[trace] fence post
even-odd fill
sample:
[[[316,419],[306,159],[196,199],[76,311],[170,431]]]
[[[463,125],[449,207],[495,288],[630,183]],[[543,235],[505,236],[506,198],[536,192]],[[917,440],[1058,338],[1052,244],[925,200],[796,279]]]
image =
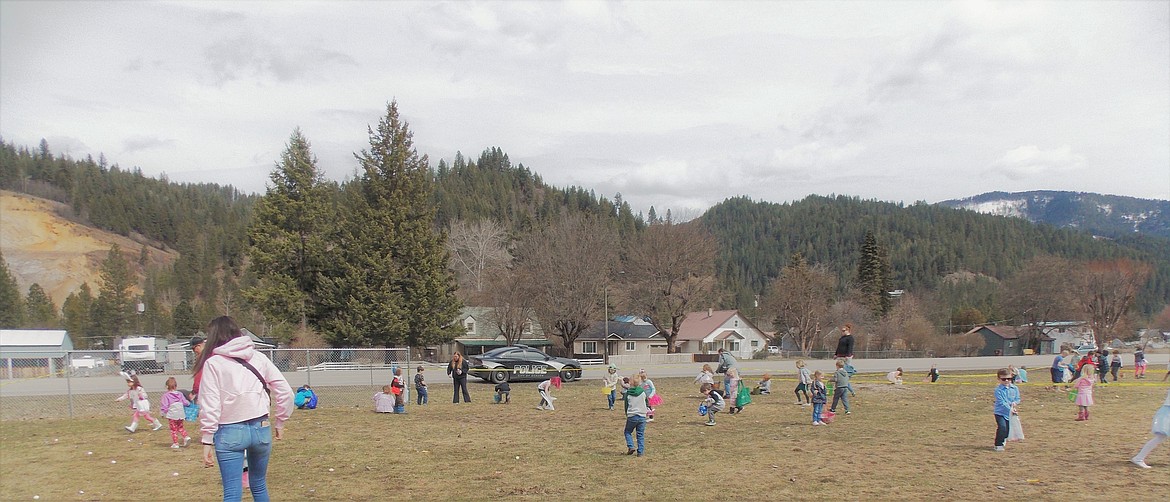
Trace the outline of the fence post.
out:
[[[310,349],[306,347],[305,352],[306,373],[307,385],[311,386],[311,374],[310,353]]]
[[[73,396],[71,387],[72,357],[71,353],[66,352],[66,358],[65,371],[67,384],[68,406],[69,419],[72,419],[74,414],[74,409]]]

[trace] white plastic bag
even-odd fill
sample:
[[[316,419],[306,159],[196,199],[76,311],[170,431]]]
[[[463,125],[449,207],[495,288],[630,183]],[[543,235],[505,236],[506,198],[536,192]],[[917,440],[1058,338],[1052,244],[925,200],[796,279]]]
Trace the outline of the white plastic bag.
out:
[[[1007,439],[1009,441],[1020,441],[1024,440],[1024,433],[1019,415],[1011,415],[1009,419],[1009,431]]]

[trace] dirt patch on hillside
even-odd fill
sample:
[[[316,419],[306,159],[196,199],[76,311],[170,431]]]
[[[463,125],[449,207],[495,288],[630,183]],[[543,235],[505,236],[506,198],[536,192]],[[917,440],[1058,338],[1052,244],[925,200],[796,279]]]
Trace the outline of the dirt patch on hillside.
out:
[[[24,294],[32,283],[40,284],[59,307],[67,296],[78,289],[82,283],[88,283],[96,296],[100,283],[100,264],[105,259],[112,244],[117,243],[127,258],[133,273],[137,274],[140,283],[144,267],[137,262],[143,247],[149,252],[146,267],[168,265],[178,257],[177,253],[70,221],[59,215],[68,213],[69,208],[60,203],[6,191],[0,191],[0,250]]]

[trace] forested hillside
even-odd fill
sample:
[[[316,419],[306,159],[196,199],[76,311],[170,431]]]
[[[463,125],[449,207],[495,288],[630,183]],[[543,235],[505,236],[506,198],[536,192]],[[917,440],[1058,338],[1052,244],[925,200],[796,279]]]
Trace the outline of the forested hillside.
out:
[[[981,213],[1024,218],[1033,222],[1074,229],[1109,238],[1121,238],[1142,235],[1170,238],[1170,201],[1142,199],[1122,196],[1062,191],[1031,191],[1014,193],[991,192],[958,200],[942,201],[939,205],[976,211]]]
[[[721,245],[717,271],[737,306],[751,305],[752,296],[761,292],[797,252],[811,263],[823,264],[838,275],[840,285],[855,280],[861,243],[867,231],[872,232],[880,245],[888,251],[893,288],[915,291],[937,288],[947,274],[969,272],[1002,279],[1016,272],[1025,261],[1042,253],[1076,259],[1134,258],[1154,264],[1155,270],[1136,306],[1146,315],[1170,300],[1170,241],[1151,237],[1134,237],[1117,241],[1099,240],[1086,233],[1031,223],[1022,219],[987,215],[922,203],[909,206],[842,196],[811,196],[797,202],[781,204],[738,198],[729,199],[709,209],[700,220],[717,235]]]
[[[531,230],[540,223],[567,212],[577,212],[600,217],[615,224],[624,237],[645,226],[641,215],[634,216],[628,203],[617,198],[613,202],[581,187],[556,188],[545,184],[539,175],[535,174],[522,164],[513,166],[505,152],[498,148],[490,148],[482,152],[477,161],[468,161],[458,152],[451,163],[440,160],[434,171],[436,183],[434,198],[437,209],[437,223],[440,228],[447,228],[453,221],[487,219],[501,224],[514,234]]]

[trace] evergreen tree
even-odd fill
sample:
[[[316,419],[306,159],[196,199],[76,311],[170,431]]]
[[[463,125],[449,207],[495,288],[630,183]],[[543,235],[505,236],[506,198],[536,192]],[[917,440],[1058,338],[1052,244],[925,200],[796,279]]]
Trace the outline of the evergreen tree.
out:
[[[134,306],[130,293],[133,282],[128,262],[117,244],[113,244],[101,266],[100,275],[102,281],[98,298],[94,301],[91,310],[91,336],[99,337],[108,347],[113,347],[113,337],[130,335]]]
[[[182,299],[175,307],[172,313],[174,330],[175,335],[182,339],[187,338],[192,336],[200,330],[201,325],[193,308],[188,300]]]
[[[446,236],[434,230],[435,210],[431,203],[431,179],[427,159],[415,151],[408,125],[400,120],[396,102],[391,102],[376,129],[369,130],[370,148],[356,155],[363,169],[347,197],[349,212],[339,219],[337,239],[340,256],[337,271],[322,279],[319,294],[325,309],[321,324],[327,338],[335,345],[426,345],[448,341],[458,333],[453,322],[460,306],[454,294],[456,280],[448,267],[449,259],[445,244]]]
[[[878,244],[872,232],[866,231],[862,245],[858,265],[857,284],[863,296],[863,302],[868,306],[875,317],[883,317],[889,312],[891,305],[888,292],[890,283],[888,258],[884,256],[884,251]]]
[[[35,283],[30,286],[26,300],[26,313],[27,311],[26,323],[29,327],[38,328],[51,328],[58,326],[58,317],[56,307],[51,298],[47,295],[42,287],[39,284]]]
[[[89,332],[91,324],[91,318],[90,314],[94,300],[88,283],[83,283],[77,291],[69,295],[65,300],[62,307],[63,325],[73,342],[75,348],[94,348]]]
[[[280,161],[270,175],[271,185],[255,207],[255,212],[249,231],[252,243],[249,255],[252,261],[252,270],[258,278],[258,284],[244,292],[253,304],[258,306],[271,323],[298,323],[304,330],[310,323],[310,314],[316,311],[314,298],[318,277],[327,259],[327,230],[334,213],[330,207],[329,194],[323,174],[318,168],[309,143],[298,127],[292,134]]]
[[[0,253],[0,328],[20,328],[25,326],[25,312],[24,301],[15,278],[10,272],[7,263]]]

